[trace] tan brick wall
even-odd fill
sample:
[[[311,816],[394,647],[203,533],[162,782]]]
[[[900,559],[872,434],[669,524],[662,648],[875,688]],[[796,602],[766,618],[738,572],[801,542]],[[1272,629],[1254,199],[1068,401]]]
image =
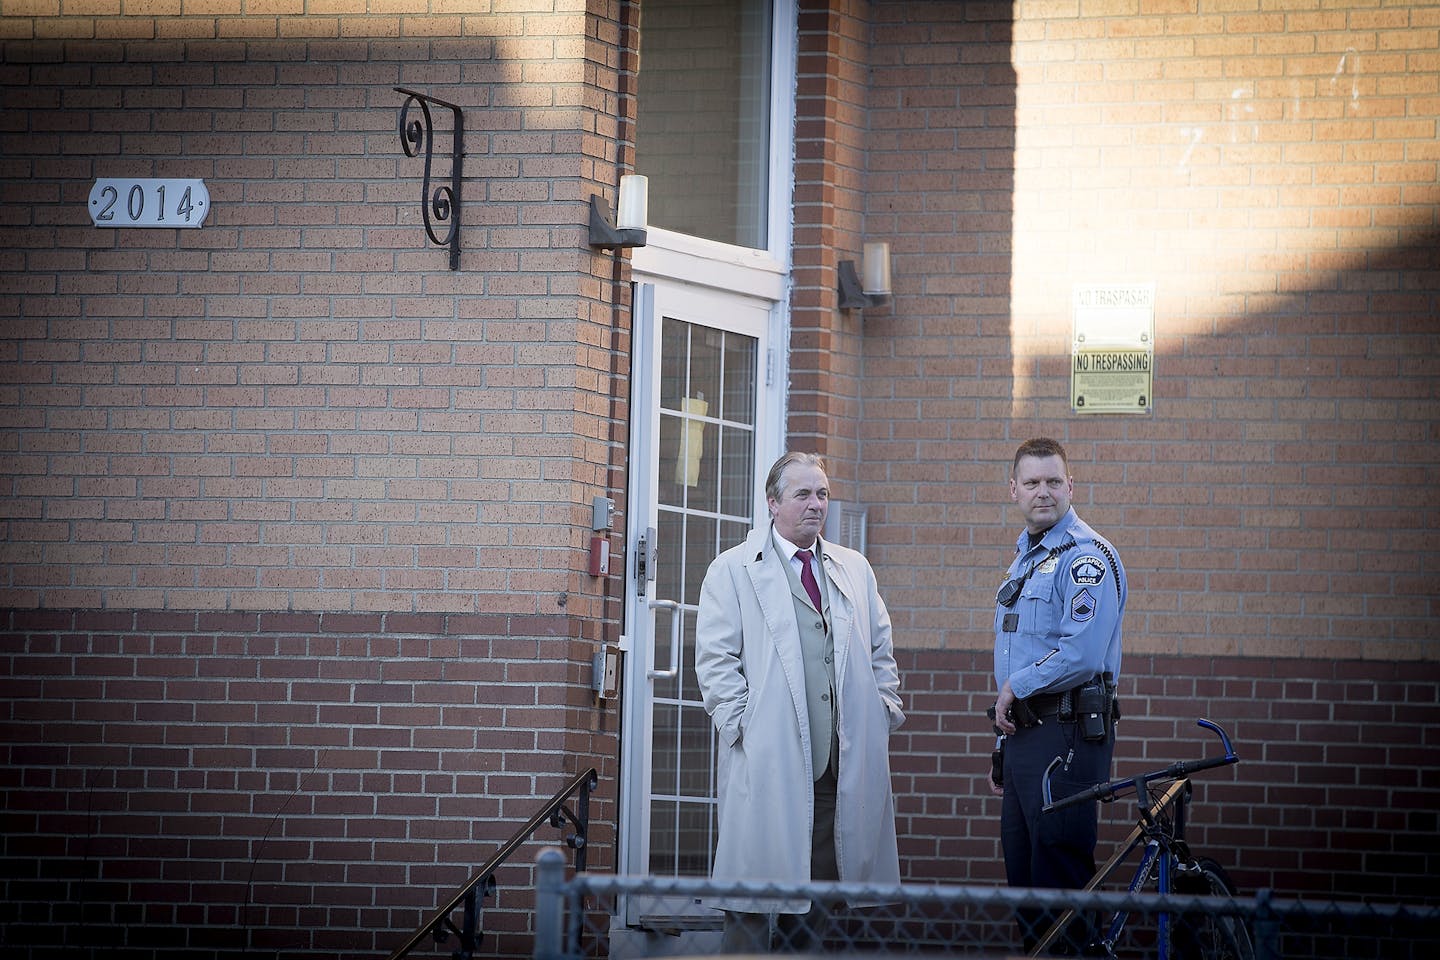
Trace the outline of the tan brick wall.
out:
[[[611,260],[585,246],[586,195],[614,189],[619,23],[609,5],[526,5],[394,3],[169,3],[126,14],[120,6],[6,2],[0,24],[4,116],[0,240],[0,494],[0,607],[602,614],[602,583],[583,574],[592,496],[611,492],[616,451],[616,363]],[[455,273],[422,228],[422,161],[401,154],[398,85],[460,103],[467,123],[461,266]],[[200,230],[95,229],[85,211],[90,185],[99,176],[203,177],[214,207]],[[436,182],[449,182],[450,111],[436,107]]]
[[[1004,487],[1011,453],[1030,434],[1057,435],[1071,452],[1078,511],[1118,544],[1132,576],[1126,648],[1135,652],[1430,660],[1440,656],[1434,520],[1413,508],[1439,461],[1436,350],[1440,319],[1440,15],[1432,4],[1279,4],[1084,2],[922,4],[873,2],[864,235],[895,244],[895,304],[865,312],[860,451],[862,499],[871,505],[870,544],[903,645],[985,650],[990,643],[991,598],[1019,525]],[[1072,415],[1069,405],[1070,296],[1075,283],[1156,283],[1154,409],[1144,416]]]

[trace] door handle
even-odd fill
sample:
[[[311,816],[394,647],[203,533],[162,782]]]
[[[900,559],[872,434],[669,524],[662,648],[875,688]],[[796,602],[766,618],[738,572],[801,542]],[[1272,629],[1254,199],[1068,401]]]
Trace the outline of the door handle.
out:
[[[671,627],[670,668],[666,670],[657,670],[652,667],[647,673],[647,679],[672,679],[678,676],[680,665],[681,623],[683,618],[677,602],[672,600],[655,599],[648,601],[649,610],[666,609],[671,610]]]

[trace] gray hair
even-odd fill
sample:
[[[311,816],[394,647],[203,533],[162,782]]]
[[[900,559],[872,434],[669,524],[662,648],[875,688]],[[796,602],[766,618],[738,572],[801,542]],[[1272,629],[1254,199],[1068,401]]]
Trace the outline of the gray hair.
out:
[[[783,486],[782,481],[784,471],[793,464],[801,464],[815,467],[823,471],[825,470],[823,458],[816,453],[791,451],[781,456],[770,469],[766,482],[766,495],[768,499],[781,500],[783,493]]]

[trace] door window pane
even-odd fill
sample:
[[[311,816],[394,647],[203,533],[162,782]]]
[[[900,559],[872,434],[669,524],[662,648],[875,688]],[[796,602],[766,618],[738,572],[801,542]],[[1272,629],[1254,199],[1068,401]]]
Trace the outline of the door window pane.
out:
[[[711,871],[711,863],[715,842],[715,804],[708,802],[682,802],[677,804],[677,829],[676,876],[708,876]]]
[[[685,551],[685,570],[684,603],[698,606],[703,578],[711,562],[718,554],[716,543],[716,519],[691,515],[687,520]]]
[[[654,794],[664,796],[677,794],[680,780],[681,761],[680,736],[677,728],[680,716],[678,706],[657,701],[654,712],[655,722],[652,748],[653,752],[652,787]]]
[[[766,249],[772,9],[770,0],[644,0],[642,13],[640,63],[636,104],[636,171],[649,176],[649,218],[651,225],[712,240],[758,249]]]
[[[755,472],[753,452],[755,445],[753,429],[723,425],[718,429],[721,453],[719,459],[721,465],[719,513],[735,517],[744,518],[748,521],[752,514],[753,495]],[[717,553],[734,544],[719,542],[717,546]]]
[[[719,416],[721,412],[719,403],[726,336],[724,332],[710,328],[691,326],[688,397],[699,398],[706,403],[706,412],[713,416]]]
[[[689,324],[673,318],[664,318],[662,336],[662,380],[659,443],[660,469],[660,505],[748,518],[753,484],[757,375],[757,345],[753,338]]]
[[[756,343],[753,339],[727,334],[724,358],[722,417],[727,420],[754,425],[757,387],[756,378]]]
[[[703,710],[690,712],[683,722],[677,774],[678,794],[685,797],[708,799],[713,796],[715,763],[714,752],[715,735],[713,725]]]
[[[680,600],[684,556],[683,552],[685,519],[683,513],[662,508],[658,511],[656,545],[656,597]]]
[[[743,541],[750,531],[752,524],[747,518],[744,522],[722,521],[720,525],[720,537],[718,549],[722,551]]]
[[[650,816],[650,872],[657,875],[676,875],[677,820],[678,804],[671,800],[654,799],[651,803]]]
[[[689,350],[688,345],[690,325],[682,321],[667,317],[662,321],[661,334],[661,374],[660,405],[662,410],[679,410],[688,385]]]

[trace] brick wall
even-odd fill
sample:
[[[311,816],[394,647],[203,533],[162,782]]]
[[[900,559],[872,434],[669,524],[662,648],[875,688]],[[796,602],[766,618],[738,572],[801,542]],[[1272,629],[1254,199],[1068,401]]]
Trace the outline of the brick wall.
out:
[[[530,4],[509,12],[489,3],[425,4],[151,4],[144,15],[42,2],[4,4],[0,33],[0,655],[5,947],[67,957],[80,948],[133,957],[268,952],[338,956],[387,952],[573,773],[595,764],[602,774],[590,863],[614,867],[615,722],[589,694],[590,650],[619,627],[609,583],[585,575],[591,499],[624,478],[626,336],[615,258],[585,244],[586,196],[612,192],[620,162],[621,25],[618,5]],[[401,154],[399,85],[461,104],[467,123],[460,271],[424,234],[420,161]],[[96,230],[85,211],[91,183],[103,176],[203,177],[215,203],[200,230]],[[488,950],[528,955],[528,909],[510,895],[501,911],[487,904]],[[449,111],[437,109],[437,176],[449,177]],[[499,882],[524,890],[533,848]]]
[[[1188,835],[1197,851],[1222,863],[1245,895],[1268,888],[1279,896],[1318,899],[1370,898],[1382,902],[1440,902],[1427,884],[1415,882],[1436,870],[1440,807],[1436,807],[1435,749],[1427,734],[1440,719],[1440,666],[1381,662],[1142,655],[1127,656],[1114,775],[1127,776],[1218,753],[1218,739],[1195,724],[1200,716],[1218,722],[1231,735],[1240,764],[1197,774]],[[983,711],[994,699],[990,657],[980,652],[911,650],[900,655],[908,719],[894,739],[898,824],[906,880],[989,884],[1005,880],[999,838],[1000,801],[989,793],[986,779],[994,739]],[[1104,861],[1135,824],[1133,799],[1103,805],[1098,859]]]
[[[789,448],[814,450],[824,456],[837,499],[852,501],[858,499],[861,323],[859,312],[838,310],[837,267],[840,260],[860,260],[865,76],[868,41],[867,3],[800,3],[799,7],[795,139],[794,227],[789,356],[790,387],[786,428]]]
[[[11,611],[0,625],[3,703],[5,909],[0,945],[35,956],[74,956],[80,949],[103,949],[107,956],[384,955],[392,951],[557,791],[590,764],[597,764],[601,785],[592,800],[588,855],[592,869],[613,869],[616,767],[614,738],[596,723],[574,622],[560,616]],[[541,843],[559,843],[562,832],[544,826],[497,876],[504,895],[484,902],[487,951],[523,956],[529,951],[531,865]]]
[[[618,23],[562,8],[507,14],[459,3],[453,16],[414,14],[258,14],[237,2],[206,4],[204,15],[60,17],[59,4],[11,4],[4,19],[3,259],[0,263],[0,429],[5,448],[2,607],[347,611],[600,615],[598,583],[583,574],[592,496],[608,489],[613,407],[610,261],[584,245],[585,197],[614,183]],[[453,273],[422,227],[422,161],[401,154],[398,85],[460,103],[467,117],[461,268]],[[95,177],[203,177],[214,209],[199,230],[95,229],[85,207]],[[436,107],[436,181],[448,183],[451,134],[449,111]]]
[[[614,717],[588,705],[588,650],[619,621],[613,583],[582,575],[591,495],[621,488],[625,456],[623,269],[584,246],[584,197],[624,168],[632,74],[617,46],[631,34],[612,4],[359,14],[342,5],[267,12],[222,2],[140,16],[80,13],[38,0],[0,17],[0,466],[7,862],[25,923],[86,919],[88,927],[7,929],[133,955],[235,948],[343,953],[383,947],[580,760],[603,765],[598,867],[613,843]],[[1017,524],[1005,507],[1004,464],[1026,434],[1056,433],[1072,450],[1080,511],[1119,543],[1132,574],[1122,769],[1169,758],[1197,740],[1191,717],[1232,718],[1246,763],[1204,786],[1200,842],[1232,852],[1244,886],[1394,896],[1406,878],[1433,874],[1437,576],[1423,496],[1437,457],[1434,345],[1439,313],[1436,13],[1430,6],[1234,11],[1229,5],[904,3],[874,0],[802,7],[791,435],[830,454],[844,495],[871,506],[870,548],[895,617],[911,718],[895,753],[907,876],[996,880],[995,803],[982,793],[991,593]],[[1074,417],[1068,412],[1067,306],[1072,283],[1139,279],[1157,282],[1156,408],[1146,417]],[[423,238],[417,165],[399,154],[396,84],[422,88],[466,106],[468,195],[461,272]],[[83,209],[95,177],[204,176],[217,203],[204,230],[96,232]],[[882,238],[895,247],[895,301],[861,314],[834,311],[834,264]],[[507,952],[526,953],[524,907],[500,915]]]
[[[1327,896],[1413,897],[1434,865],[1436,751],[1423,732],[1434,719],[1440,578],[1432,548],[1436,521],[1411,509],[1440,458],[1435,347],[1440,330],[1440,67],[1435,9],[1355,3],[1332,9],[1237,10],[1229,3],[875,3],[802,6],[802,51],[827,50],[825,100],[807,104],[803,68],[799,156],[825,169],[797,183],[796,386],[791,432],[844,450],[858,425],[856,498],[870,508],[869,544],[902,651],[910,719],[895,747],[905,870],[911,879],[999,881],[998,808],[982,782],[991,741],[982,711],[991,701],[991,597],[1019,529],[1004,486],[1014,446],[1036,433],[1059,436],[1071,453],[1078,511],[1118,543],[1131,576],[1126,638],[1127,719],[1116,769],[1134,773],[1209,746],[1193,719],[1206,715],[1231,727],[1245,763],[1200,787],[1195,840],[1232,865],[1242,886]],[[1144,416],[1075,416],[1069,409],[1070,296],[1075,283],[1156,283],[1155,406]],[[858,328],[826,298],[834,282],[820,272],[807,290],[810,230],[832,247],[888,238],[894,247],[894,302],[865,310]],[[864,351],[856,381],[833,376],[820,359],[811,401],[806,323],[815,315],[836,354],[857,332]],[[864,220],[853,233],[837,229],[856,162],[846,146],[862,142]],[[867,113],[848,130],[846,78],[864,74]],[[1107,841],[1124,835],[1130,808],[1106,810]],[[812,180],[836,206],[804,218]]]
[[[387,951],[435,905],[435,892],[456,886],[588,757],[614,757],[610,734],[589,707],[580,666],[553,655],[555,642],[577,647],[566,620],[467,616],[60,613],[9,612],[4,625],[6,847],[8,946],[104,947],[137,958],[171,947],[189,957],[243,949],[328,955]],[[1428,895],[1412,879],[1433,874],[1437,817],[1430,731],[1440,719],[1440,672],[1431,664],[1131,656],[1122,689],[1126,712],[1116,769],[1126,774],[1209,753],[1213,741],[1192,723],[1200,715],[1222,722],[1234,737],[1242,764],[1199,776],[1191,836],[1197,847],[1229,865],[1244,891],[1414,901]],[[998,805],[983,783],[991,740],[982,712],[992,695],[984,653],[909,649],[900,655],[908,722],[895,738],[895,782],[904,874],[908,881],[999,883]],[[528,854],[501,876],[504,894],[486,913],[495,955],[524,955],[528,944]],[[589,856],[596,870],[614,867],[615,763],[602,759]],[[1103,844],[1115,843],[1128,830],[1129,806],[1105,807]]]
[[[1150,654],[1433,660],[1439,653],[1440,571],[1435,562],[1436,520],[1411,508],[1439,463],[1436,345],[1440,321],[1440,13],[1430,4],[1247,5],[1199,3],[872,3],[865,236],[894,244],[894,304],[865,311],[860,498],[871,506],[871,548],[905,645],[983,650],[989,643],[990,595],[1012,548],[1017,519],[1007,509],[1006,473],[1015,445],[1031,434],[1055,434],[1071,451],[1078,512],[1118,544],[1132,576],[1127,649]],[[1148,415],[1072,415],[1069,404],[1070,293],[1074,283],[1155,282],[1155,405]]]

